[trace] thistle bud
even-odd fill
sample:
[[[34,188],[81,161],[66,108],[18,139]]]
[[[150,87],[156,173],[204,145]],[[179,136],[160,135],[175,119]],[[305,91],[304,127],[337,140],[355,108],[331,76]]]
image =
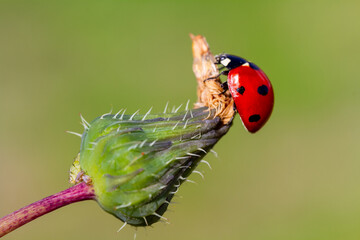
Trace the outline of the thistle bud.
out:
[[[85,122],[85,130],[82,137],[79,159],[80,168],[72,166],[73,176],[81,169],[90,179],[95,191],[97,201],[103,209],[120,219],[124,222],[136,226],[145,226],[150,225],[158,221],[167,209],[169,203],[181,184],[191,173],[206,154],[214,145],[228,130],[231,124],[223,124],[219,117],[215,117],[215,111],[207,108],[198,108],[179,113],[175,112],[155,115],[148,113],[144,115],[126,115],[120,112],[115,115],[106,114],[97,118],[89,124]]]

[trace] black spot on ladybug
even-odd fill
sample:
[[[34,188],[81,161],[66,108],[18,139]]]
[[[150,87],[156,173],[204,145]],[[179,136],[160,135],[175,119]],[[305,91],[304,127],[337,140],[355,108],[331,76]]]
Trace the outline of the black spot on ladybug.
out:
[[[253,69],[255,70],[259,70],[260,68],[258,66],[251,62],[249,62],[249,66]]]
[[[242,95],[243,95],[243,94],[245,90],[245,89],[242,85],[241,87],[236,89],[236,91]]]
[[[249,117],[249,122],[256,122],[260,120],[260,115],[256,114],[252,115]]]
[[[266,85],[263,85],[259,86],[257,90],[260,95],[266,96],[268,93],[268,87]]]

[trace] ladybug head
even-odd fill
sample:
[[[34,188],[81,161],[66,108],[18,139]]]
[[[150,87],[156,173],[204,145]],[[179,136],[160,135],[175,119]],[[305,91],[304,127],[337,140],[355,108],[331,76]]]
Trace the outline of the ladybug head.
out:
[[[227,55],[228,54],[219,54],[221,55],[216,55],[215,58],[215,62],[216,64],[220,64],[226,67],[231,61],[232,60],[228,58]]]
[[[243,58],[232,55],[226,54],[223,54],[215,56],[215,62],[216,64],[220,64],[224,66],[230,70],[240,66],[248,62],[244,59]]]

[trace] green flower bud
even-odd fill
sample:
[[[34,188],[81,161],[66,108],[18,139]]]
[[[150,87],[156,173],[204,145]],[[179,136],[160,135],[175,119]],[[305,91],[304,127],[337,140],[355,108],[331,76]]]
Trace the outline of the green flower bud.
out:
[[[106,114],[97,118],[89,124],[83,120],[85,128],[82,138],[79,163],[82,171],[91,178],[97,200],[102,208],[128,224],[139,226],[151,225],[159,220],[167,209],[169,203],[180,185],[191,173],[206,154],[214,145],[228,130],[231,123],[224,125],[218,116],[214,118],[215,111],[210,111],[206,108],[191,109],[181,113],[176,112],[153,115],[149,113],[143,115],[124,115],[125,111],[114,115]],[[73,180],[78,168],[75,164],[72,168]]]

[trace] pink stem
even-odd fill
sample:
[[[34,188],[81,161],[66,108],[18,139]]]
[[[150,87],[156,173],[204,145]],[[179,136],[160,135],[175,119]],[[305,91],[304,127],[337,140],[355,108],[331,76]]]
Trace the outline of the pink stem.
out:
[[[92,185],[88,185],[83,182],[58,193],[45,198],[41,200],[31,204],[12,213],[0,219],[0,237],[1,237],[23,225],[43,215],[66,205],[80,201],[87,200],[94,200],[95,196],[94,191]]]

